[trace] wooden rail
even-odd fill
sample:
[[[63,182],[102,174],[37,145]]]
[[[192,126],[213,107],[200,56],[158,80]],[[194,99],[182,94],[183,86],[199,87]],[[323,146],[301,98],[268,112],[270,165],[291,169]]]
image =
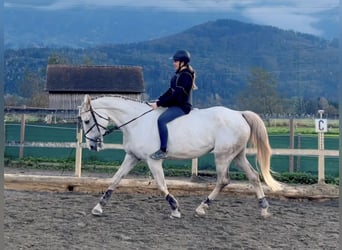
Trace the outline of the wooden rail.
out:
[[[81,177],[81,169],[82,149],[87,147],[86,143],[68,142],[26,142],[22,144],[18,142],[12,142],[4,144],[5,146],[12,147],[33,147],[56,148],[76,148],[75,165],[75,177]],[[330,150],[308,149],[272,149],[272,155],[278,155],[301,156],[311,156],[326,157],[339,157],[339,150]],[[111,149],[122,150],[124,149],[122,144],[107,144],[103,144],[103,149]],[[198,158],[192,160],[192,175],[197,177],[198,173]],[[255,155],[257,150],[249,148],[245,151],[249,155]],[[324,166],[323,166],[323,173],[321,173],[324,181]],[[322,166],[318,166],[319,169],[322,168]],[[81,136],[77,138],[82,138]]]
[[[79,123],[77,127],[77,142],[24,142],[25,132],[24,128],[25,126],[25,114],[30,114],[32,113],[37,114],[37,110],[32,108],[19,108],[7,107],[4,112],[11,113],[18,113],[22,114],[20,142],[9,142],[4,145],[8,147],[20,147],[20,156],[22,156],[24,147],[33,147],[56,148],[76,148],[75,161],[75,177],[81,177],[82,153],[82,149],[86,148],[86,144],[82,142],[83,140],[83,132]],[[324,150],[324,132],[319,132],[318,142],[319,148],[317,149],[272,149],[272,155],[287,155],[291,157],[294,156],[318,156],[318,183],[324,183],[324,157],[339,157],[339,150]],[[47,109],[43,109],[38,112],[45,113],[53,112],[55,114],[61,114],[70,113],[76,115],[77,110],[65,110]],[[197,177],[198,173],[198,158],[192,160],[192,175]],[[123,145],[119,144],[104,144],[102,149],[123,149]],[[257,150],[248,148],[246,153],[250,155],[255,155]],[[290,137],[291,139],[293,136],[293,132]],[[293,128],[293,123],[290,127]]]
[[[322,153],[324,156],[335,157],[339,157],[339,150],[330,150],[308,149],[272,149],[272,155],[282,155],[305,156],[317,156]],[[36,147],[57,148],[75,148],[78,144],[75,142],[25,142],[21,144],[17,142],[7,142],[4,146],[13,147],[18,147],[22,146],[27,147]],[[103,149],[124,149],[123,144],[109,144],[103,143]],[[248,148],[246,151],[247,154],[252,155],[257,154],[255,149]],[[87,148],[86,143],[82,143],[82,148]]]

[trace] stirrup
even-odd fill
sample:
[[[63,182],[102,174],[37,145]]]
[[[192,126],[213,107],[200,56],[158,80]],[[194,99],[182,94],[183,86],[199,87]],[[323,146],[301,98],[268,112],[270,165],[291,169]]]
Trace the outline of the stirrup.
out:
[[[168,154],[167,156],[167,152],[165,152],[159,149],[159,150],[154,153],[150,155],[151,158],[155,160],[158,160],[167,158]]]

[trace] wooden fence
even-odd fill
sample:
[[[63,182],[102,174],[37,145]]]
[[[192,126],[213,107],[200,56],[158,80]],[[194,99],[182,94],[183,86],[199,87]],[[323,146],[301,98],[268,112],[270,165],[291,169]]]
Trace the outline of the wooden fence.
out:
[[[19,157],[23,157],[23,151],[25,147],[29,147],[60,148],[76,148],[75,159],[75,177],[81,177],[82,161],[82,149],[87,147],[83,140],[83,132],[80,124],[77,125],[77,136],[76,134],[77,142],[25,142],[25,117],[23,114],[21,121],[21,127],[20,142],[5,143],[5,146],[20,147]],[[272,149],[272,154],[277,155],[300,156],[318,156],[318,183],[325,183],[325,171],[324,160],[326,156],[333,157],[339,157],[339,150],[324,150],[324,132],[319,132],[318,141],[318,149]],[[198,159],[192,159],[192,175],[197,177],[198,173]],[[104,144],[103,149],[123,149],[123,145],[119,144]],[[246,153],[250,155],[256,155],[256,150],[248,148]],[[293,133],[289,136],[293,138]]]
[[[272,149],[272,155],[278,155],[301,156],[318,156],[318,183],[321,184],[325,182],[325,164],[324,162],[325,156],[330,156],[339,157],[339,150],[324,150],[324,133],[319,131],[318,141],[319,149]],[[81,178],[81,170],[82,148],[87,147],[82,141],[82,137],[83,132],[80,123],[77,130],[76,156],[75,163],[75,175]],[[192,176],[198,176],[198,159],[192,159]],[[123,149],[123,146],[119,144],[105,144],[103,148],[106,149]],[[257,154],[255,149],[254,149],[247,148],[246,154],[253,155]],[[293,131],[290,136],[293,137]]]
[[[81,142],[81,144],[79,139],[83,136],[79,133],[77,137],[78,142],[63,142],[59,143],[55,142],[26,142],[22,144],[18,143],[6,143],[5,146],[17,146],[21,148],[28,147],[56,148],[76,148],[75,161],[75,176],[81,177],[82,161],[82,149],[86,148],[86,144]],[[324,183],[325,179],[324,169],[324,160],[326,156],[333,157],[339,157],[339,150],[309,149],[272,149],[272,154],[275,155],[301,156],[318,156],[318,183]],[[198,159],[192,159],[192,175],[197,177],[198,173]],[[104,144],[102,149],[123,149],[123,145],[119,144]],[[247,148],[247,155],[256,155],[256,150]]]

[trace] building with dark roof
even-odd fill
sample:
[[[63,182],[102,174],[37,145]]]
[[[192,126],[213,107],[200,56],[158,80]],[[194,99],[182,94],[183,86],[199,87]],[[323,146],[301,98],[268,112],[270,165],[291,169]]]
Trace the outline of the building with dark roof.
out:
[[[136,66],[86,66],[64,65],[47,65],[46,89],[49,94],[49,108],[62,109],[68,110],[73,109],[78,109],[82,102],[85,94],[96,96],[108,94],[119,94],[133,98],[140,99],[142,94],[145,90],[143,78],[142,67]]]

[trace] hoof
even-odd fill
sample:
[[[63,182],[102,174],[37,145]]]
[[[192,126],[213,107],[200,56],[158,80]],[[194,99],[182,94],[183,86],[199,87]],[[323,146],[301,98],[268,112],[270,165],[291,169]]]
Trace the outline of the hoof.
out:
[[[198,206],[195,211],[198,216],[204,216],[206,214],[206,210],[210,207],[206,204],[204,203],[200,203],[202,204]]]
[[[101,216],[103,212],[102,207],[99,203],[92,209],[92,214],[95,216]]]
[[[265,209],[261,209],[261,215],[263,218],[267,218],[271,216],[272,216],[272,214],[268,212],[268,208],[263,208]]]
[[[170,219],[171,217],[172,219],[175,218],[181,218],[181,213],[180,213],[178,208],[176,209],[171,211]]]

